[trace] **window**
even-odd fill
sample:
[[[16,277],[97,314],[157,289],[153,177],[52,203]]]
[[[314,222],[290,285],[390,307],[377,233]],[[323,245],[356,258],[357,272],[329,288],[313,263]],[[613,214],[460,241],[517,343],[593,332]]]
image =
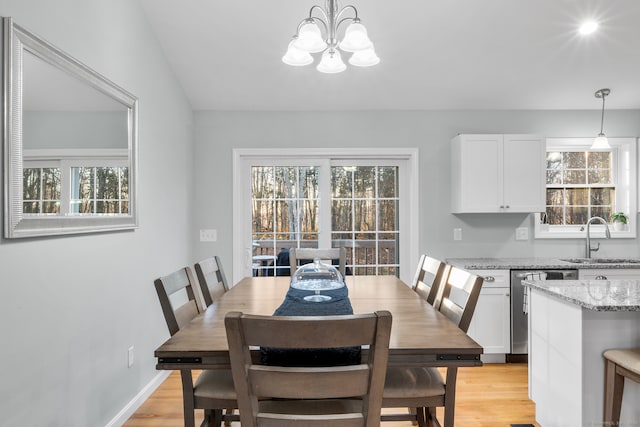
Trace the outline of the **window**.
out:
[[[86,150],[59,151],[55,153],[38,150],[25,150],[23,166],[23,214],[33,216],[108,215],[129,214],[129,201],[127,156],[119,150],[101,150],[109,153]]]
[[[318,217],[319,203],[319,180],[320,168],[313,166],[251,166],[252,237],[254,247],[252,256],[255,263],[254,268],[258,274],[273,274],[274,260],[281,249],[293,247],[318,247],[319,229]],[[285,273],[289,270],[289,266],[280,266]]]
[[[43,167],[36,164],[32,163],[30,167],[23,168],[23,214],[53,215],[60,215],[61,182],[60,167]]]
[[[399,230],[398,209],[400,201],[398,195],[398,166],[376,166],[331,166],[331,208],[332,242],[333,246],[347,246],[347,265],[354,269],[355,275],[399,275],[399,265],[398,252]]]
[[[277,155],[281,150],[258,150],[255,156],[252,150],[233,150],[236,156],[242,158],[240,172],[235,172],[234,193],[236,211],[235,218],[246,218],[246,225],[238,225],[238,236],[245,236],[233,244],[246,248],[247,257],[234,264],[234,274],[274,274],[275,259],[283,248],[300,247],[345,247],[347,251],[347,267],[349,272],[356,275],[407,275],[402,280],[410,280],[417,254],[417,217],[411,213],[417,211],[417,198],[407,196],[417,193],[417,149],[395,150],[354,150],[346,154],[334,152],[339,150],[314,150],[315,154],[292,157],[288,152]],[[289,266],[279,266],[284,274]],[[242,240],[251,242],[249,247]]]
[[[273,261],[280,250],[292,247],[320,247],[320,216],[329,215],[331,219],[331,246],[347,248],[347,268],[357,275],[372,274],[397,275],[399,266],[398,254],[398,166],[362,165],[348,163],[343,166],[331,165],[330,169],[313,166],[252,166],[252,215],[255,269],[256,274],[273,274]],[[319,192],[321,178],[330,172],[331,204],[322,207]],[[280,270],[289,271],[289,266],[280,266]]]
[[[613,152],[565,151],[547,151],[546,187],[546,218],[548,224],[557,225],[566,225],[585,224],[590,217],[597,216],[608,219],[614,211],[615,205],[615,184],[612,172]]]
[[[122,167],[72,166],[71,171],[71,181],[70,214],[81,215],[92,214],[128,214],[128,167]]]
[[[609,138],[612,150],[604,151],[590,151],[591,140],[584,138],[548,138],[547,143],[546,172],[546,211],[536,215],[536,237],[543,238],[584,237],[583,227],[592,216],[601,217],[610,223],[610,217],[614,212],[623,211],[628,215],[630,220],[626,230],[614,232],[614,237],[635,237],[636,186],[635,155],[635,140],[631,138]],[[599,229],[599,233],[604,233],[604,226],[596,225],[593,229]]]

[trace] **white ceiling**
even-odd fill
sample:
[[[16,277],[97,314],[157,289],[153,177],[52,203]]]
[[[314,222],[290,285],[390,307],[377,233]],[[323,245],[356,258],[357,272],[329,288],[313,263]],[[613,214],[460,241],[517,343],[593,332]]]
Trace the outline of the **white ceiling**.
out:
[[[611,88],[611,94],[606,100],[607,109],[640,109],[640,0],[355,0],[342,3],[356,6],[381,59],[380,65],[369,68],[348,67],[344,73],[328,75],[317,72],[314,64],[306,67],[292,67],[280,62],[295,28],[314,4],[324,5],[324,0],[140,0],[151,25],[194,109],[233,110],[364,110],[485,109],[601,109],[601,100],[594,97],[596,89]],[[593,17],[601,23],[598,32],[586,37],[577,35],[579,22]]]

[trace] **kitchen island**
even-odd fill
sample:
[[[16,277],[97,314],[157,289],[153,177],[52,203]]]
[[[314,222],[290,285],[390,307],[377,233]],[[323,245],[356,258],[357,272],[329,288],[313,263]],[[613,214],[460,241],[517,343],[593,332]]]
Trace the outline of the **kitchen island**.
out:
[[[528,289],[529,333],[529,395],[536,405],[536,422],[545,427],[578,427],[602,425],[603,404],[604,362],[602,355],[605,349],[640,347],[640,280],[549,280],[522,282]],[[640,385],[626,380],[620,425],[640,425]]]

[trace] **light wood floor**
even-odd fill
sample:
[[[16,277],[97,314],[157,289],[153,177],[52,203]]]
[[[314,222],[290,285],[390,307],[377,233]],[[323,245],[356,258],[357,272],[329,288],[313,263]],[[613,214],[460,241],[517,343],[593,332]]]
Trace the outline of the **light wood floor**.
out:
[[[534,420],[534,404],[527,397],[527,364],[487,364],[478,368],[461,368],[458,373],[456,407],[456,426],[465,427],[508,427],[512,424],[530,424],[540,427]],[[123,426],[128,427],[183,427],[181,383],[179,373],[174,372],[135,413]],[[411,422],[384,422],[381,427],[411,427]],[[196,426],[202,421],[202,411],[196,411]],[[438,416],[442,421],[442,413],[439,409]],[[239,426],[239,423],[233,423],[234,427]],[[403,408],[398,411],[407,410]]]

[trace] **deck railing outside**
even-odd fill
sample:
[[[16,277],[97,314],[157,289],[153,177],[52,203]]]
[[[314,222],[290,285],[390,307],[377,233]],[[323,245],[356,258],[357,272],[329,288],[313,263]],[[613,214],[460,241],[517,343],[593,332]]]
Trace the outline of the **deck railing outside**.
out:
[[[359,275],[399,275],[398,240],[332,240],[332,247],[345,247],[347,251],[347,269],[350,274]],[[299,242],[294,240],[280,240],[265,239],[254,242],[253,254],[254,256],[253,275],[267,275],[272,276],[276,270],[281,275],[288,275],[290,269],[289,264],[283,265],[278,265],[278,254],[284,249],[289,249],[294,247],[315,248],[318,244],[316,240],[303,240]]]

